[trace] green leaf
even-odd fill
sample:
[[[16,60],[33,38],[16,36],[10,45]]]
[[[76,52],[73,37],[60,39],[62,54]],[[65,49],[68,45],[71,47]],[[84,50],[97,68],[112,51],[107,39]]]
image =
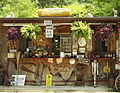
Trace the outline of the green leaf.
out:
[[[21,32],[23,37],[32,39],[32,38],[36,39],[38,35],[39,36],[41,34],[42,30],[38,25],[39,24],[34,24],[36,23],[32,24],[31,22],[31,24],[27,26],[23,26],[20,30],[20,32]]]
[[[93,33],[93,31],[90,27],[89,24],[88,24],[85,22],[80,21],[76,21],[72,24],[71,25],[71,30],[74,32],[76,39],[83,37],[87,40],[91,39],[92,35],[91,33]]]

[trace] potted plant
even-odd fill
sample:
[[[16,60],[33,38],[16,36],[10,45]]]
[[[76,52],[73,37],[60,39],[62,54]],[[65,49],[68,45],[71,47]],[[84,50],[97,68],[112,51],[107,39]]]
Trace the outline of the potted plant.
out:
[[[76,38],[76,39],[83,38],[88,41],[90,38],[91,40],[92,34],[90,34],[94,32],[93,31],[90,27],[88,23],[80,21],[75,21],[71,26],[71,30],[73,31]]]
[[[31,23],[31,24],[27,26],[23,26],[20,30],[20,32],[21,32],[23,37],[26,38],[33,39],[31,38],[35,39],[39,36],[41,35],[42,29],[38,26],[39,25],[35,23]]]
[[[113,31],[114,33],[113,28],[112,26],[108,24],[105,24],[100,27],[100,32],[99,30],[100,36],[102,41],[106,41],[113,37]]]

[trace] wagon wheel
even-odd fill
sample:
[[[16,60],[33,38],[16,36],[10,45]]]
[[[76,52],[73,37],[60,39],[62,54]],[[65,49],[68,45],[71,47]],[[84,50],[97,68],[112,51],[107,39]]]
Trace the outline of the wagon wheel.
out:
[[[115,87],[117,91],[120,91],[120,75],[118,75],[115,81]]]

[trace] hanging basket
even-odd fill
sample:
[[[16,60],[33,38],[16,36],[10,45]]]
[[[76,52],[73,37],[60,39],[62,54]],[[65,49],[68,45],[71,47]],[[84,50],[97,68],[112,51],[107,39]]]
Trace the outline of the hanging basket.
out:
[[[18,29],[15,27],[10,27],[7,32],[7,36],[6,34],[7,39],[13,41],[13,44],[15,40],[16,41],[18,39],[19,35]]]
[[[108,24],[104,24],[106,25],[102,25],[100,28],[100,31],[99,31],[101,39],[101,41],[108,41],[111,37],[112,39],[114,31],[112,26]]]

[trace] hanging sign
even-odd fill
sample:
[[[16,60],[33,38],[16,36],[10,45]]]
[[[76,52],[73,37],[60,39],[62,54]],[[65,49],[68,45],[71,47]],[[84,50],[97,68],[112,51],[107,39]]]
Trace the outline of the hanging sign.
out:
[[[52,20],[44,20],[44,25],[52,25]]]
[[[46,26],[46,38],[53,38],[53,25],[49,26]]]
[[[47,74],[46,77],[46,86],[52,86],[52,75],[51,74]]]

